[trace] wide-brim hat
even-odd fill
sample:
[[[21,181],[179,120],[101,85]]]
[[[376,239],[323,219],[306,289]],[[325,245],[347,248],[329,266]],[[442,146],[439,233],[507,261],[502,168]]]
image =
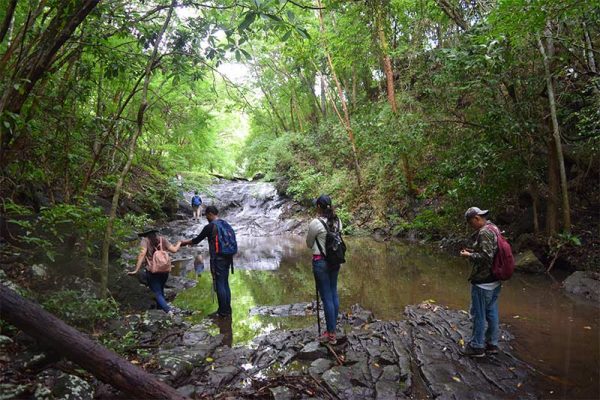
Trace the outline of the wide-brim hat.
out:
[[[146,226],[148,227],[144,227],[143,230],[138,233],[139,238],[140,237],[144,237],[149,235],[152,233],[158,232],[159,231],[156,227],[150,226]]]

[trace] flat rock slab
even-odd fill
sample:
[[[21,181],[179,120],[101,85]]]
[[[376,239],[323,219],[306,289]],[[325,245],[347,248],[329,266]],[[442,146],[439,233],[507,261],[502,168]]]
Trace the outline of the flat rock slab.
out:
[[[314,315],[316,308],[316,302],[307,302],[305,303],[299,303],[287,305],[264,306],[260,306],[250,309],[249,315],[259,315],[275,317],[304,316],[309,315]]]
[[[466,358],[460,354],[460,348],[470,337],[471,325],[467,313],[425,303],[419,305],[406,307],[404,321],[377,321],[370,312],[355,305],[350,314],[343,317],[340,324],[347,332],[343,345],[327,348],[316,343],[316,327],[289,331],[278,331],[256,338],[250,345],[232,348],[219,347],[211,353],[211,362],[198,364],[187,379],[177,381],[179,386],[194,385],[196,394],[207,397],[227,394],[236,398],[254,398],[261,396],[284,398],[313,398],[319,392],[323,398],[358,399],[395,399],[423,397],[446,399],[472,399],[537,398],[529,382],[533,376],[532,370],[509,353],[508,341],[512,337],[503,330],[500,354],[479,359]]]
[[[472,326],[465,313],[453,311],[439,306],[424,303],[416,306],[407,306],[405,313],[412,327],[411,332],[412,341],[410,350],[411,358],[415,363],[431,396],[435,398],[470,399],[534,398],[533,389],[529,384],[531,373],[528,366],[510,354],[506,341],[511,336],[501,331],[500,353],[496,355],[489,355],[483,358],[471,358],[460,355],[462,344],[468,342]]]

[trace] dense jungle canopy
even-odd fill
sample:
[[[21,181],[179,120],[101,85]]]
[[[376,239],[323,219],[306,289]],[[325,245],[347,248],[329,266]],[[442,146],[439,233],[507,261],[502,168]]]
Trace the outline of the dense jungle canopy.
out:
[[[276,181],[280,191],[302,202],[324,192],[334,195],[340,216],[354,229],[353,221],[368,220],[367,227],[397,235],[412,229],[434,238],[459,226],[463,209],[474,204],[509,212],[526,208],[533,232],[557,238],[553,245],[578,244],[597,233],[600,114],[600,78],[598,63],[600,44],[600,9],[598,1],[499,0],[495,1],[399,0],[333,1],[280,0],[154,1],[49,1],[1,0],[0,5],[0,149],[3,239],[25,244],[40,257],[51,260],[65,253],[56,243],[88,260],[100,259],[107,266],[110,245],[150,220],[166,217],[165,200],[177,197],[176,174],[182,174],[187,189],[205,186],[212,174],[253,177],[259,174]]]

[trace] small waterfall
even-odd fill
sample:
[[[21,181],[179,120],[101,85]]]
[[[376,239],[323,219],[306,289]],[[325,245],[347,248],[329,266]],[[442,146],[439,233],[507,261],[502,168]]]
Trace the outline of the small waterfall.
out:
[[[235,268],[245,270],[276,270],[284,258],[297,257],[299,248],[304,248],[304,234],[307,228],[308,212],[300,214],[302,218],[285,218],[286,211],[302,209],[297,203],[279,196],[273,184],[265,182],[221,181],[210,186],[206,192],[200,193],[203,200],[203,206],[213,205],[218,208],[220,217],[228,221],[235,230],[239,249],[234,261]],[[173,241],[192,238],[199,234],[206,223],[204,218],[202,221],[173,221],[161,232]],[[174,257],[174,261],[181,265],[182,273],[193,269],[193,258],[198,254],[203,254],[206,270],[209,266],[208,245],[204,240],[198,247],[184,248]],[[186,200],[191,199],[193,193],[186,193]]]

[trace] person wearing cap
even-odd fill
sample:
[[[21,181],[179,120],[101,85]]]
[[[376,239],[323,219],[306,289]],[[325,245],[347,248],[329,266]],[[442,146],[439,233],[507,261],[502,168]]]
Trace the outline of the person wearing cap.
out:
[[[180,249],[181,242],[178,242],[174,245],[170,244],[168,240],[163,236],[159,235],[157,229],[149,226],[137,235],[141,238],[140,249],[137,259],[135,270],[127,272],[130,276],[138,273],[142,266],[147,266],[150,259],[152,259],[154,253],[159,247],[172,253],[176,253]],[[165,285],[169,275],[169,272],[159,273],[152,273],[145,269],[147,283],[152,292],[154,293],[157,306],[164,311],[171,314],[178,310],[174,307],[168,304],[165,298],[164,291]]]
[[[492,268],[494,257],[499,249],[496,235],[492,230],[495,225],[487,218],[489,211],[474,207],[470,207],[465,213],[465,218],[469,226],[475,231],[472,249],[464,249],[460,251],[460,256],[468,259],[472,266],[472,271],[468,279],[471,283],[471,304],[470,313],[473,320],[472,338],[462,352],[465,356],[482,357],[487,353],[492,354],[498,353],[499,326],[498,299],[502,284],[492,275]]]
[[[321,195],[312,202],[316,206],[317,216],[310,222],[306,240],[307,247],[312,249],[312,259],[313,273],[318,291],[322,299],[326,323],[326,330],[319,338],[320,342],[336,344],[336,327],[339,308],[339,301],[337,289],[337,283],[340,265],[329,265],[325,259],[327,229],[325,227],[323,223],[327,224],[329,231],[341,231],[342,227],[341,221],[335,213],[331,199],[328,195]]]

